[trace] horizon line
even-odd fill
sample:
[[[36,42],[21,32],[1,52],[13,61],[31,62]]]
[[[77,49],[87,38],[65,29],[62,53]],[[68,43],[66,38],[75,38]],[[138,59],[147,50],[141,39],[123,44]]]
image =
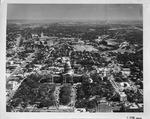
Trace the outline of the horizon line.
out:
[[[30,18],[32,19],[6,19],[9,20],[42,20],[40,21],[44,20],[42,21],[51,20],[64,21],[72,21],[70,20],[75,21],[79,21],[83,20],[90,21],[143,21],[143,19],[105,19],[107,20],[103,19],[34,19]]]

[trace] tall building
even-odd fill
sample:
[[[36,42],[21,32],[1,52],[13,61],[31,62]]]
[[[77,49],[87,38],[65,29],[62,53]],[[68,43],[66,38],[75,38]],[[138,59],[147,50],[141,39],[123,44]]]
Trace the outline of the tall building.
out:
[[[65,65],[64,66],[63,80],[64,83],[71,82],[69,83],[73,83],[73,77],[74,73],[72,68],[71,65],[70,61],[66,61]]]
[[[106,101],[106,98],[103,98],[98,101],[98,106],[95,107],[95,112],[112,112],[112,109],[110,104],[108,104],[110,103]]]

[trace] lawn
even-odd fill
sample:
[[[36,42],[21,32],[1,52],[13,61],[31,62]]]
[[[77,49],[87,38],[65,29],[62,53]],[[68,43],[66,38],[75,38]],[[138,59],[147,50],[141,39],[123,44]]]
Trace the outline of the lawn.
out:
[[[85,51],[83,50],[87,51],[91,51],[89,52],[94,51],[99,51],[91,45],[73,45],[74,48],[78,51]]]

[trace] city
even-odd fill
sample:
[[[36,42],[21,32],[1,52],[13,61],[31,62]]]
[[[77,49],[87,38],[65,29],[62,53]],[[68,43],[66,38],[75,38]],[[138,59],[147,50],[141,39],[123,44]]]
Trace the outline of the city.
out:
[[[102,21],[92,21],[94,20],[80,21],[58,20],[54,21],[44,20],[46,21],[36,20],[7,20],[6,51],[6,112],[70,112],[74,113],[81,112],[91,113],[108,112],[112,113],[123,112],[143,112],[143,36],[143,25],[141,21],[119,21],[115,20],[109,21],[104,20]]]

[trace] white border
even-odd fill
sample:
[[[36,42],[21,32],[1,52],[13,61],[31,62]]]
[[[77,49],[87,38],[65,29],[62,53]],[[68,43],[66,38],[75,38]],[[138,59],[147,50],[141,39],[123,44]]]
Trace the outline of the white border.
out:
[[[25,119],[29,118],[34,119],[38,119],[61,118],[88,118],[92,119],[94,118],[113,119],[111,118],[118,119],[127,119],[127,117],[134,116],[135,118],[136,119],[136,117],[142,117],[142,119],[150,119],[149,108],[150,110],[150,101],[149,97],[150,91],[148,90],[150,86],[149,80],[150,80],[149,72],[150,70],[150,49],[149,45],[150,41],[150,32],[149,34],[150,28],[150,1],[148,0],[100,0],[102,1],[94,0],[64,0],[60,1],[56,0],[2,0],[0,8],[1,15],[0,22],[0,57],[1,55],[0,61],[1,65],[0,66],[0,81],[1,79],[0,88],[0,119],[12,119],[10,118],[17,119]],[[20,113],[11,113],[4,111],[6,110],[6,106],[5,87],[5,73],[6,45],[6,26],[7,8],[7,4],[9,3],[21,3],[40,4],[54,4],[52,3],[59,4],[143,4],[143,31],[144,37],[143,35],[144,61],[144,109],[144,113],[77,113],[79,114],[71,113],[43,113],[45,112],[37,113],[24,113],[26,112]]]

